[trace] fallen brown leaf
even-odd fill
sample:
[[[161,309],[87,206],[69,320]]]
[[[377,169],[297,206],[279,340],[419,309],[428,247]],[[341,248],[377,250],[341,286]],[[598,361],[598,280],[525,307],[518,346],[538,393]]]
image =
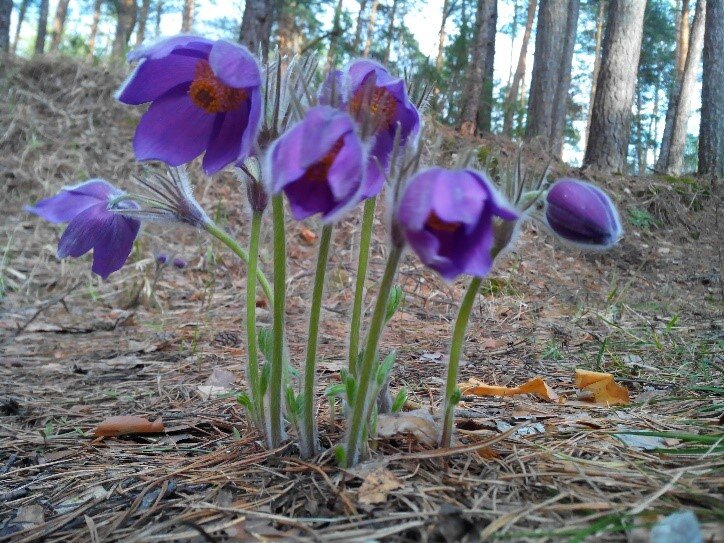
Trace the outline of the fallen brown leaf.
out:
[[[159,433],[164,431],[164,426],[161,417],[152,422],[143,417],[137,416],[114,416],[106,419],[95,428],[93,433],[97,437],[112,437],[131,434],[140,434]]]
[[[404,485],[391,471],[383,467],[381,467],[366,475],[359,489],[358,494],[358,498],[361,503],[369,505],[374,504],[378,504],[386,502],[389,492],[402,488]]]
[[[606,405],[627,404],[630,402],[628,390],[623,386],[615,382],[612,374],[575,369],[575,383],[577,388],[590,394],[595,403]]]
[[[299,236],[302,242],[308,245],[312,245],[316,239],[316,234],[309,229],[305,227],[301,227],[299,234]]]
[[[536,377],[517,387],[511,387],[492,385],[488,385],[478,380],[472,378],[467,382],[458,385],[463,395],[490,396],[509,396],[523,394],[534,394],[549,401],[555,402],[559,402],[559,397],[542,378]]]
[[[430,413],[425,408],[412,411],[390,414],[384,414],[379,416],[378,425],[378,436],[387,438],[399,435],[412,434],[418,442],[427,446],[433,447],[437,445],[439,440],[439,432],[435,421]]]

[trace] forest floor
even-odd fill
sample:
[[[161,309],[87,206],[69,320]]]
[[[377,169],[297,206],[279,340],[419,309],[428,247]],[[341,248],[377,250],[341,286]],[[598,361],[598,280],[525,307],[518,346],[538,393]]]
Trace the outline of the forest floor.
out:
[[[104,283],[90,274],[89,258],[58,262],[54,256],[60,229],[22,211],[24,204],[55,193],[60,186],[99,176],[126,185],[135,170],[130,142],[140,111],[116,104],[111,96],[122,76],[64,58],[0,63],[0,183],[0,542],[63,541],[482,541],[581,542],[648,541],[648,528],[663,516],[684,508],[696,513],[708,541],[721,541],[724,452],[724,324],[721,274],[723,229],[718,184],[690,178],[588,177],[614,193],[627,231],[620,245],[609,253],[585,254],[559,246],[535,223],[528,224],[517,246],[485,284],[470,326],[460,380],[475,378],[489,384],[516,386],[541,376],[566,402],[551,402],[532,395],[463,398],[458,419],[459,449],[439,451],[406,434],[380,440],[369,462],[350,470],[339,469],[329,453],[316,460],[301,461],[292,445],[266,451],[233,396],[240,389],[245,355],[243,320],[244,268],[224,249],[193,232],[147,227],[127,266]],[[398,349],[391,388],[408,387],[410,406],[438,406],[451,323],[465,282],[445,285],[408,254],[398,280],[407,296],[382,338],[382,350]],[[335,380],[344,363],[357,217],[353,216],[336,229],[321,332],[320,389]],[[305,305],[316,251],[302,225],[290,223],[288,326],[292,359],[299,362],[304,350]],[[223,173],[198,187],[202,203],[244,241],[248,215],[231,174]],[[607,372],[630,391],[631,404],[610,407],[589,402],[574,386],[575,368]],[[165,433],[94,440],[92,429],[112,414],[163,418]],[[187,269],[166,269],[154,287],[154,250],[172,253],[190,261]],[[378,220],[369,284],[372,293],[384,265],[384,228]],[[341,421],[330,422],[326,402],[320,402],[320,432],[325,448],[341,439]],[[483,145],[510,158],[511,143],[488,139]],[[269,323],[268,309],[260,307],[260,322]],[[479,142],[449,141],[451,148]],[[542,160],[531,159],[530,168],[541,168]],[[623,433],[638,430],[651,432],[646,436]]]

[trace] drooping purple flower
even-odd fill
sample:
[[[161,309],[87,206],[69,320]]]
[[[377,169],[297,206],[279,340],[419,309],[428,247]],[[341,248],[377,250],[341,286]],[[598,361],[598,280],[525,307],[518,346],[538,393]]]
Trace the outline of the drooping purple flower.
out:
[[[158,253],[155,258],[156,262],[159,266],[163,266],[168,262],[169,256],[167,253]]]
[[[101,179],[92,179],[77,185],[63,188],[56,196],[42,200],[31,206],[26,206],[26,210],[54,223],[69,223],[59,242],[57,253],[58,258],[79,257],[93,249],[93,261],[92,270],[104,279],[123,266],[129,255],[140,228],[140,221],[125,216],[113,210],[138,209],[137,203],[127,199],[119,199],[124,193]]]
[[[204,152],[203,167],[207,174],[215,173],[230,163],[243,159],[249,154],[258,132],[261,118],[260,71],[256,60],[245,47],[223,40],[214,42],[200,37],[182,35],[163,40],[152,46],[139,49],[129,54],[129,60],[140,60],[139,64],[118,92],[116,97],[123,103],[135,105],[152,102],[138,125],[133,143],[137,160],[161,160],[174,167],[189,162]]]
[[[608,196],[598,187],[582,181],[564,178],[557,181],[550,188],[546,197],[545,216],[548,226],[559,238],[578,246],[590,249],[607,249],[614,245],[622,235],[622,228],[616,207]]]
[[[491,182],[481,173],[470,170],[448,170],[440,168],[433,168],[419,173],[409,181],[404,190],[397,209],[396,218],[407,242],[418,255],[424,264],[435,270],[449,281],[464,273],[482,278],[489,272],[494,258],[491,254],[494,244],[494,218],[512,222],[518,218],[518,213],[500,197]]]
[[[374,139],[368,164],[368,182],[364,193],[364,197],[372,197],[380,191],[384,182],[384,173],[379,169],[388,166],[398,124],[400,125],[400,145],[403,146],[416,137],[420,129],[420,115],[416,108],[410,101],[406,91],[404,80],[394,77],[379,63],[365,59],[359,59],[350,63],[343,74],[342,85],[343,106],[361,124],[366,136]],[[339,80],[339,76],[330,75],[325,82],[328,86]],[[324,93],[324,85],[320,92],[320,99]]]
[[[308,110],[304,119],[279,138],[268,153],[268,169],[270,173],[270,193],[276,194],[283,190],[289,200],[292,214],[298,221],[320,212],[324,222],[332,222],[361,200],[365,184],[364,155],[362,145],[356,133],[353,120],[345,113],[328,106],[317,106]]]
[[[187,267],[188,263],[185,259],[177,257],[178,258],[174,258],[172,264],[175,268],[179,269],[183,269]]]

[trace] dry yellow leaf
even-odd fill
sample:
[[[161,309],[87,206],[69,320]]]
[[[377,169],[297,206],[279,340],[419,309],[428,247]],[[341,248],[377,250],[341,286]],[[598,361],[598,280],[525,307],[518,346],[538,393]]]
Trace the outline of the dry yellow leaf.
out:
[[[576,387],[581,390],[591,394],[595,403],[606,405],[627,404],[630,402],[628,390],[623,386],[615,382],[612,374],[575,369],[575,379]]]
[[[383,467],[380,467],[367,475],[359,489],[358,498],[360,502],[369,505],[383,503],[387,500],[387,496],[391,491],[400,489],[405,485],[389,470]]]
[[[509,396],[521,394],[534,394],[544,399],[555,402],[559,401],[559,397],[541,377],[536,377],[517,387],[510,387],[491,385],[485,384],[475,379],[471,379],[466,383],[462,383],[458,385],[463,395],[492,396]]]

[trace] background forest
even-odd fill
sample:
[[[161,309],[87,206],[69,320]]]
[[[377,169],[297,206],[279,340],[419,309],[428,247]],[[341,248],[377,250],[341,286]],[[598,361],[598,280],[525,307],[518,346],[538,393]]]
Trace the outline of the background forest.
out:
[[[175,32],[200,32],[209,37],[235,38],[266,56],[271,49],[286,55],[315,50],[331,65],[340,65],[359,54],[390,64],[391,70],[434,86],[429,112],[442,123],[467,134],[498,133],[514,139],[538,138],[551,153],[573,165],[590,165],[607,172],[642,174],[654,171],[676,175],[689,171],[722,175],[722,159],[722,93],[724,73],[714,51],[722,49],[722,1],[711,0],[707,18],[705,0],[657,0],[626,2],[611,0],[391,0],[273,0],[14,0],[0,0],[0,47],[25,56],[54,51],[107,63],[121,58],[131,48]],[[702,49],[708,81],[702,90]]]

